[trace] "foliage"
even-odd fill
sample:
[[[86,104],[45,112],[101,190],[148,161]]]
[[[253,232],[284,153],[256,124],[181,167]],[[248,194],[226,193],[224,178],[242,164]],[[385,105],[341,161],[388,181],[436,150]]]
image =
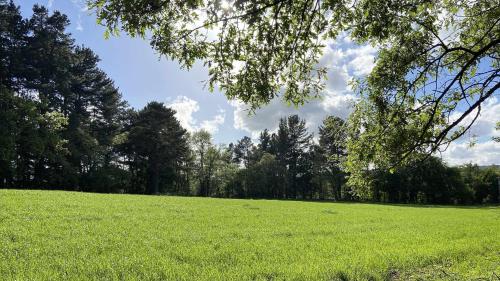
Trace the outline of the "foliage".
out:
[[[474,195],[474,199],[475,203],[500,203],[500,186],[499,188],[500,180],[500,170],[498,166],[494,166],[483,168],[472,164],[468,164],[460,167],[460,172],[464,180],[464,184],[472,191]]]
[[[36,4],[33,8],[33,15],[28,19],[22,19],[19,9],[12,2],[0,1],[2,44],[0,48],[2,59],[0,64],[1,82],[0,88],[2,99],[1,113],[7,122],[4,125],[1,138],[4,143],[1,164],[1,185],[5,187],[42,188],[57,188],[100,191],[108,191],[109,186],[115,185],[108,181],[102,183],[107,185],[99,190],[97,178],[103,179],[101,169],[109,171],[117,169],[117,156],[113,151],[112,140],[121,130],[121,113],[126,106],[113,83],[97,66],[98,58],[90,49],[74,45],[73,38],[64,31],[69,22],[66,16],[56,11],[50,15],[47,9]]]
[[[217,157],[215,149],[212,144],[211,135],[207,131],[201,130],[193,134],[190,141],[194,156],[195,161],[194,165],[196,173],[196,176],[199,182],[199,186],[198,190],[197,195],[204,196],[210,196],[210,184],[212,176],[213,170],[213,165]]]
[[[343,181],[344,174],[338,168],[327,173],[331,178],[326,177],[323,171],[327,165],[338,165],[337,160],[326,161],[327,157],[323,157],[324,151],[314,150],[312,135],[306,131],[305,120],[301,120],[296,114],[281,119],[278,131],[272,134],[266,129],[260,134],[259,143],[254,144],[249,137],[244,137],[235,144],[216,146],[212,143],[210,134],[205,131],[194,132],[191,138],[191,147],[194,157],[194,172],[191,176],[196,185],[192,188],[193,194],[204,196],[246,198],[334,199],[339,200],[349,198],[348,192],[342,195],[337,190],[344,186]],[[344,121],[338,118],[330,117],[336,121],[329,123],[327,131],[344,132]],[[337,148],[336,153],[341,153],[341,157],[345,157],[345,149],[340,152]],[[320,158],[326,159],[322,162],[314,162]]]
[[[174,189],[174,185],[178,172],[178,168],[182,166],[188,155],[188,143],[186,130],[182,128],[179,122],[174,116],[175,112],[171,109],[158,102],[150,102],[145,107],[137,113],[136,117],[132,119],[128,135],[128,140],[126,144],[134,162],[133,164],[138,174],[146,176],[141,182],[145,182],[147,187],[145,191],[150,194],[157,194],[161,191],[165,192]]]
[[[347,152],[346,141],[347,143],[347,123],[339,117],[329,116],[323,121],[323,124],[319,128],[319,154],[323,154],[324,156],[323,162],[320,168],[330,180],[331,185],[334,186],[334,195],[336,199],[342,199],[342,188],[345,181],[345,176],[344,165],[346,160]]]

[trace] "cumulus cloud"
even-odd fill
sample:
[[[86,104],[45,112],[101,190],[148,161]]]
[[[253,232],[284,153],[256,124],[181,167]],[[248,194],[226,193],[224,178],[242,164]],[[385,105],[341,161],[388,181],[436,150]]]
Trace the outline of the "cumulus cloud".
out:
[[[217,132],[219,128],[225,121],[225,110],[219,110],[217,114],[211,119],[199,122],[195,119],[193,115],[198,112],[200,108],[198,102],[185,96],[177,96],[176,99],[166,105],[176,111],[176,117],[185,129],[191,132],[203,129],[213,134]]]
[[[455,142],[451,144],[446,151],[442,153],[442,158],[451,165],[459,165],[469,163],[475,163],[482,165],[500,164],[500,143],[492,141],[492,137],[499,136],[500,132],[495,130],[496,122],[500,121],[499,115],[500,109],[500,103],[497,97],[493,97],[486,101],[482,108],[481,112],[478,118],[467,133]],[[471,112],[464,120],[461,124],[466,125],[470,123],[477,112]],[[450,119],[455,121],[463,112],[456,112]],[[471,142],[478,142],[471,146]]]
[[[176,111],[176,117],[179,121],[181,125],[189,131],[195,131],[194,126],[195,128],[196,121],[193,116],[195,112],[199,111],[199,107],[198,102],[189,98],[185,96],[178,96],[175,100],[166,105]]]
[[[225,113],[224,111],[220,111],[222,112],[214,116],[214,118],[210,120],[206,120],[202,121],[199,127],[201,129],[203,129],[213,134],[213,133],[217,132],[220,125],[224,124],[225,120]]]
[[[346,52],[346,58],[351,59],[347,66],[352,71],[355,76],[363,76],[369,74],[373,68],[375,64],[375,57],[376,49],[370,45],[366,45],[361,47],[352,49],[348,49]]]
[[[500,103],[497,97],[493,97],[485,101],[482,107],[479,117],[473,125],[470,130],[470,134],[478,136],[493,136],[497,133],[495,130],[495,126],[496,122],[500,121]],[[477,111],[474,111],[466,117],[462,123],[462,125],[466,125],[470,123],[473,119]],[[456,112],[451,119],[457,119],[463,112]]]
[[[357,76],[363,76],[369,74],[375,65],[375,57],[378,49],[370,45],[358,45],[353,42],[348,35],[344,35],[335,41],[329,43],[320,61],[320,64],[329,68],[334,69],[339,67],[344,68],[348,71],[350,75]]]
[[[448,149],[444,152],[442,154],[443,159],[450,165],[459,165],[469,163],[474,163],[480,165],[485,165],[500,164],[500,143],[496,142],[492,140],[488,140],[490,141],[481,142],[471,146],[467,143],[464,142],[460,143],[452,143]]]

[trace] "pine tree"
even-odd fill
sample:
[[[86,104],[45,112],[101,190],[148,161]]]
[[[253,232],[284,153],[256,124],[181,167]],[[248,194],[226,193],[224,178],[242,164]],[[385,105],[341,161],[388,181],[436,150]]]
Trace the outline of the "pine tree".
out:
[[[331,185],[332,186],[335,199],[340,200],[342,197],[342,186],[345,180],[345,173],[343,170],[342,166],[345,160],[347,153],[346,145],[347,139],[347,130],[345,121],[338,117],[328,116],[323,122],[323,123],[319,128],[319,144],[324,153],[326,159],[324,169],[330,179]]]
[[[128,144],[135,153],[138,160],[144,162],[144,171],[139,174],[146,175],[144,181],[146,185],[145,191],[149,194],[156,194],[162,191],[166,191],[174,186],[176,170],[180,162],[184,160],[188,152],[187,134],[186,130],[182,128],[179,122],[175,117],[175,111],[166,107],[161,103],[155,102],[150,102],[143,109],[139,111],[136,117],[132,122],[128,138]]]

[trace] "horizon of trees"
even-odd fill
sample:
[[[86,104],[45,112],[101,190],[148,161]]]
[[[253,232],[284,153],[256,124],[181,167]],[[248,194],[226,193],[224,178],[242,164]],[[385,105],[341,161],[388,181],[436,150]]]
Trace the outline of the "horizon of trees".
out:
[[[97,65],[99,59],[90,49],[77,45],[65,30],[69,23],[66,16],[58,12],[50,14],[46,8],[35,5],[30,19],[23,19],[17,6],[4,0],[0,0],[0,165],[0,188],[60,189],[93,192],[111,192],[147,194],[164,194],[215,197],[323,200],[367,200],[383,202],[456,204],[483,203],[499,203],[498,179],[500,172],[497,166],[483,169],[471,164],[460,167],[448,167],[439,157],[420,158],[392,170],[374,167],[363,172],[363,185],[353,185],[346,181],[350,176],[346,168],[346,160],[349,156],[349,140],[358,137],[350,129],[349,121],[333,116],[326,117],[319,129],[317,142],[306,128],[305,121],[296,115],[281,117],[276,132],[262,131],[256,144],[249,136],[227,145],[213,143],[211,135],[205,131],[188,133],[175,117],[175,111],[158,102],[150,102],[143,109],[135,110],[129,107],[112,81]]]

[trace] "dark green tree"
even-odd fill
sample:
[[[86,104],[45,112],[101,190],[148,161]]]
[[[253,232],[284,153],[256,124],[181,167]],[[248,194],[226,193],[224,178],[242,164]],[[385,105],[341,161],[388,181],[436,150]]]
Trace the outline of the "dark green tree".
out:
[[[342,189],[345,179],[345,173],[343,169],[343,165],[346,159],[347,153],[347,149],[346,145],[347,141],[347,127],[344,120],[338,117],[328,116],[323,122],[323,123],[319,128],[319,144],[323,151],[326,159],[324,169],[330,179],[333,190],[334,198],[338,200],[342,199]]]
[[[240,140],[236,144],[233,149],[234,153],[234,158],[237,163],[242,163],[245,167],[249,167],[250,164],[252,159],[252,154],[254,151],[254,146],[252,141],[247,135]]]
[[[149,194],[156,194],[167,191],[173,186],[176,179],[176,170],[185,158],[188,151],[187,135],[186,130],[182,128],[179,122],[175,117],[175,111],[166,107],[161,103],[155,102],[149,102],[143,109],[139,111],[136,117],[132,122],[128,138],[128,144],[137,156],[137,161],[144,163],[144,170],[142,174],[147,177],[143,180],[146,184],[145,192]]]
[[[272,139],[271,134],[270,135],[268,129],[266,129],[260,133],[259,140],[259,149],[264,152],[270,153],[272,152],[271,147],[272,149],[272,142],[271,144]]]
[[[307,158],[312,139],[312,135],[308,133],[305,124],[305,120],[301,120],[298,115],[293,115],[286,118],[281,118],[280,121],[277,134],[274,137],[273,143],[274,143],[277,159],[286,170],[286,187],[283,196],[286,198],[299,198],[305,195],[303,190],[307,188],[309,184],[306,178],[309,178],[310,174],[310,167]]]
[[[0,0],[0,73],[0,84],[7,89],[15,90],[19,90],[21,87],[20,83],[24,82],[24,79],[18,79],[23,76],[20,74],[24,71],[23,62],[24,59],[22,53],[26,45],[26,42],[28,30],[27,23],[22,17],[19,8],[12,1]]]
[[[500,188],[499,190],[500,169],[496,166],[486,167],[482,168],[477,165],[467,164],[460,167],[460,173],[464,180],[465,185],[473,192],[474,196],[474,202],[479,204],[486,203],[496,203],[500,200],[499,196]]]
[[[13,177],[19,186],[73,189],[92,191],[110,191],[121,184],[116,180],[122,176],[113,175],[113,171],[122,172],[117,163],[117,156],[113,147],[113,141],[121,129],[123,120],[120,116],[126,107],[112,81],[97,67],[98,57],[88,48],[75,46],[72,38],[65,30],[69,23],[67,17],[57,11],[50,14],[46,8],[37,5],[33,6],[33,14],[29,19],[23,20],[18,9],[12,2],[0,1],[2,45],[0,51],[2,58],[0,65],[2,94],[5,98],[4,113],[9,121],[6,125],[5,140],[9,143],[16,142],[15,148],[10,147],[5,159],[16,158],[15,163],[8,160],[10,167],[16,171]]]

